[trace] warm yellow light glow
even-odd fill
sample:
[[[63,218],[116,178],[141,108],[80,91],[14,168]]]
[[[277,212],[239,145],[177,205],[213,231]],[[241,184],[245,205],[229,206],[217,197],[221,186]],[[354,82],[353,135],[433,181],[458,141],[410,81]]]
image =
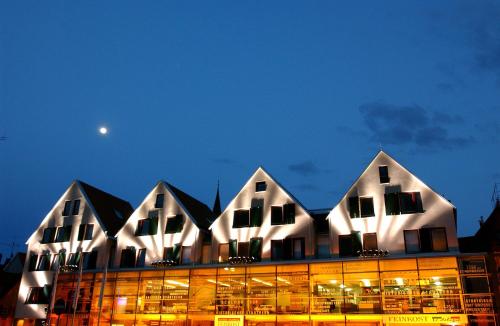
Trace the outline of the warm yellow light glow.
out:
[[[253,281],[269,286],[273,286],[273,284],[269,282],[264,281],[257,278],[252,278]]]
[[[177,285],[179,286],[188,288],[189,286],[189,284],[184,283],[173,280],[167,280],[164,282],[171,284]]]
[[[371,287],[371,285],[370,280],[366,279],[362,279],[362,283],[363,283],[365,287]]]
[[[404,282],[402,278],[395,278],[396,284],[402,286],[400,285],[404,285]]]
[[[289,281],[280,277],[277,277],[277,280],[284,283],[289,284],[291,284]]]
[[[336,284],[339,282],[336,280],[330,280],[330,283],[332,284]]]

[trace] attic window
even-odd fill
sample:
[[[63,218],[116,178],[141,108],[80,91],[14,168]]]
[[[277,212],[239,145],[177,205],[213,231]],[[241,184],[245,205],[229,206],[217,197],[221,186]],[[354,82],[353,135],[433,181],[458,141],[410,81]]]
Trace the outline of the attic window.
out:
[[[154,216],[152,217],[147,217],[149,218],[139,220],[138,223],[136,231],[136,236],[153,235],[157,234],[158,224],[158,216]]]
[[[249,227],[250,226],[249,221],[249,210],[235,210],[234,212],[233,219],[233,223],[232,227],[235,228]]]
[[[181,232],[183,228],[184,220],[183,215],[176,215],[175,217],[171,217],[167,219],[167,222],[166,229],[165,233],[170,234]]]
[[[73,204],[72,215],[78,215],[79,213],[80,204],[80,200],[75,200]]]
[[[265,181],[259,181],[261,182],[256,182],[256,190],[254,191],[258,192],[261,192],[266,191],[267,187],[267,185]]]
[[[65,201],[64,208],[62,214],[62,216],[69,216],[70,214],[71,205],[71,201]]]
[[[163,208],[164,204],[164,194],[157,194],[155,204],[155,208]]]
[[[286,204],[282,206],[272,206],[271,209],[271,225],[294,224],[295,222],[295,204],[291,203],[290,204]]]
[[[390,179],[388,171],[388,167],[386,166],[379,166],[379,176],[380,182],[381,184],[385,183],[389,183],[390,181]]]

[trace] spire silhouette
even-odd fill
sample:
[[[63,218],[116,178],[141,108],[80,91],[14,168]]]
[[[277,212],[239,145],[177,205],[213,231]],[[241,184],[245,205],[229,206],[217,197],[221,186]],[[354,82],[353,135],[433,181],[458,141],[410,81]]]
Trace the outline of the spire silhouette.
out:
[[[220,198],[219,187],[219,182],[218,180],[217,190],[215,200],[213,205],[213,209],[212,210],[214,214],[215,219],[216,218],[220,215],[222,211],[221,210]]]

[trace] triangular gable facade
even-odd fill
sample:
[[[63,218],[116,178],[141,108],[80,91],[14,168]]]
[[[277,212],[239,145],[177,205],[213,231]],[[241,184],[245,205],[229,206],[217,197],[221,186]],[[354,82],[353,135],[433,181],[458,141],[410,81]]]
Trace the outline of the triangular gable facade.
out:
[[[235,246],[239,243],[249,243],[254,239],[261,239],[261,260],[271,260],[272,241],[281,241],[285,239],[298,239],[296,246],[300,246],[300,238],[302,247],[296,250],[302,250],[304,256],[309,257],[313,255],[314,232],[313,220],[301,203],[296,199],[269,174],[260,166],[210,227],[212,234],[212,261],[225,261],[227,257],[224,246],[229,243]],[[283,217],[281,224],[279,220],[280,210]],[[262,207],[260,214],[258,207]],[[287,220],[287,213],[290,218]],[[241,253],[236,252],[241,257]]]
[[[117,254],[115,260],[115,266],[123,266],[123,254],[124,250],[132,249],[135,253],[135,266],[150,265],[155,261],[166,259],[165,254],[165,248],[178,248],[177,254],[179,259],[178,263],[191,263],[199,260],[201,253],[201,242],[203,238],[202,233],[206,231],[212,213],[207,206],[164,181],[159,181],[134,212],[123,227],[117,234]],[[144,224],[148,225],[146,231]]]
[[[72,255],[78,257],[76,253],[80,251],[86,254],[93,253],[91,265],[96,265],[88,268],[102,268],[107,264],[108,254],[107,239],[113,234],[109,235],[101,218],[96,212],[95,206],[100,204],[114,206],[105,200],[111,197],[111,201],[119,201],[122,219],[114,222],[118,224],[124,222],[128,217],[127,213],[132,210],[129,203],[77,180],[72,182],[68,188],[45,217],[37,229],[29,238],[26,243],[28,248],[23,274],[19,291],[19,295],[16,313],[16,318],[30,317],[45,318],[45,305],[35,304],[24,304],[31,287],[43,287],[52,283],[53,272],[58,253],[64,253],[67,264]],[[92,191],[99,192],[102,203],[92,203],[83,185]]]
[[[380,151],[327,217],[330,227],[330,236],[334,255],[339,255],[339,235],[346,235],[358,232],[361,239],[366,234],[376,234],[377,245],[379,249],[387,250],[394,254],[406,252],[404,230],[419,230],[423,228],[444,228],[446,232],[448,250],[457,250],[458,244],[456,236],[455,213],[455,207],[448,201],[429,187],[385,152]],[[405,210],[406,197],[415,202],[415,208]]]

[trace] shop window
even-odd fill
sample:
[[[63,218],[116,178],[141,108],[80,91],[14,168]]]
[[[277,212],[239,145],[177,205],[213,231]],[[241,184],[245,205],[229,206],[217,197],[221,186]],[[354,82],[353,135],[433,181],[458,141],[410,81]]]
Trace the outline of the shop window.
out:
[[[267,187],[267,185],[265,181],[259,181],[261,182],[256,182],[256,186],[255,191],[257,192],[261,192],[266,191]]]
[[[48,284],[43,287],[31,287],[27,296],[27,298],[25,302],[27,304],[48,304],[50,298],[51,288]]]
[[[56,242],[65,242],[70,240],[72,225],[65,225],[67,226],[62,226],[57,228]]]
[[[62,216],[68,216],[70,215],[71,207],[71,201],[65,201],[64,208],[62,214]]]
[[[84,252],[83,255],[83,269],[87,270],[91,270],[96,269],[98,255],[98,251],[94,250],[90,252]]]
[[[219,244],[219,250],[218,261],[221,262],[227,262],[229,258],[229,243],[222,243],[224,244]]]
[[[146,252],[146,248],[141,248],[143,249],[139,249],[137,256],[136,265],[136,267],[143,267],[145,266]]]
[[[191,256],[192,254],[192,247],[190,246],[183,246],[182,249],[182,254],[181,263],[184,264],[191,264],[192,262]]]
[[[297,260],[305,258],[305,238],[288,238],[281,240],[271,240],[271,260],[288,260],[293,259]]]
[[[350,217],[353,218],[366,217],[370,217],[375,216],[374,212],[373,199],[372,197],[359,197],[349,197],[349,209]]]
[[[52,243],[54,242],[57,228],[55,227],[50,227],[44,229],[42,238],[41,243]]]
[[[50,270],[50,253],[45,253],[41,255],[39,261],[38,259],[38,264],[36,270],[39,271],[46,271]]]
[[[263,215],[264,199],[252,199],[252,201],[250,211],[250,227],[259,227],[262,225]]]
[[[93,235],[93,224],[82,224],[79,226],[78,239],[79,241],[84,240],[91,240]]]
[[[396,215],[403,214],[420,213],[424,212],[420,192],[401,192],[399,193],[389,193],[384,195],[385,204],[386,208],[386,215]]]
[[[155,203],[154,207],[158,209],[163,208],[164,206],[164,194],[157,194],[156,197]]]
[[[271,225],[295,224],[295,204],[291,203],[281,206],[272,206],[271,209]]]
[[[158,216],[157,211],[153,211],[148,214],[148,218],[139,220],[138,223],[136,231],[136,236],[153,235],[157,234],[158,224]],[[155,212],[157,213],[152,213]]]
[[[234,212],[233,219],[233,223],[232,227],[235,228],[249,227],[249,210],[235,210]]]
[[[377,238],[377,234],[375,233],[364,233],[363,236],[363,249],[366,250],[377,250],[378,248]]]
[[[253,258],[257,261],[261,261],[262,249],[262,238],[251,238],[250,243],[250,254],[249,252],[250,257],[255,257]]]
[[[387,166],[379,166],[379,175],[380,183],[382,184],[391,182],[390,181],[389,174]]]
[[[126,247],[128,248],[122,250],[121,252],[121,256],[120,267],[123,268],[133,268],[135,265],[136,254],[135,253],[136,251],[134,247]]]
[[[78,215],[79,213],[80,204],[80,200],[77,200],[73,201],[73,204],[72,215]]]
[[[362,247],[361,243],[361,239],[360,232],[354,230],[351,234],[345,235],[339,235],[339,256],[346,257],[359,256],[359,252],[360,252]]]
[[[170,234],[181,232],[183,228],[184,220],[183,215],[176,215],[176,216],[168,218],[167,221],[166,229],[165,233]]]
[[[419,230],[404,230],[404,235],[406,251],[407,253],[430,252],[444,252],[448,251],[448,247],[445,228],[423,228]]]

